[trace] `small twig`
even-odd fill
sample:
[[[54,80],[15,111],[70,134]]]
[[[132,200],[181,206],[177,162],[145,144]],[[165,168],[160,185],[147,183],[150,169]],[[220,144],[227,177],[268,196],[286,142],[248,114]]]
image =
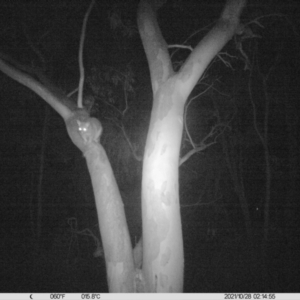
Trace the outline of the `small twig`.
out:
[[[184,126],[189,140],[193,148],[195,148],[196,147],[189,132],[186,121],[187,119],[187,111],[189,106],[193,100],[194,100],[208,91],[213,85],[214,84],[210,84],[203,92],[201,92],[190,99],[189,100],[186,106],[184,114]]]
[[[193,48],[190,46],[181,45],[177,44],[173,44],[175,45],[168,45],[168,48],[176,48],[187,49],[191,51],[193,51]]]
[[[117,126],[121,129],[126,140],[131,150],[133,155],[137,161],[142,161],[143,157],[138,155],[137,156],[136,150],[137,150],[136,148],[131,142],[125,130],[124,124],[120,125],[115,122],[116,126]]]

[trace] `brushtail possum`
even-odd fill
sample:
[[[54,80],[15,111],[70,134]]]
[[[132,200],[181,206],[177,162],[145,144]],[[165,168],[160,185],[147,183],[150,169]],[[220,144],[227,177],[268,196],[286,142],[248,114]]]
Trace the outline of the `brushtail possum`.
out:
[[[76,120],[78,125],[78,130],[85,143],[89,143],[93,142],[93,141],[98,143],[100,139],[100,137],[102,133],[102,126],[100,122],[95,118],[89,118],[88,120],[84,121]]]
[[[77,131],[81,137],[84,141],[85,145],[86,144],[93,142],[99,143],[100,137],[102,133],[103,129],[101,123],[95,118],[93,118],[89,117],[89,115],[86,111],[82,109],[77,109],[79,110],[74,111],[72,117],[71,117],[66,120],[67,126],[69,133],[75,129],[76,133]]]

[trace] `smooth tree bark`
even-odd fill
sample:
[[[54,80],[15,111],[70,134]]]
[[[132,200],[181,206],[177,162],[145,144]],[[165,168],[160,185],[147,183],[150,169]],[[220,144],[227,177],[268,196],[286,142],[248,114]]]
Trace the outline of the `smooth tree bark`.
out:
[[[214,27],[198,44],[181,68],[178,73],[174,72],[166,43],[160,31],[156,17],[156,11],[159,7],[159,1],[153,1],[141,0],[138,11],[138,25],[140,34],[146,54],[149,66],[153,95],[153,104],[143,163],[142,198],[143,246],[143,261],[144,291],[149,292],[183,292],[183,277],[184,261],[182,231],[180,211],[178,178],[179,156],[183,126],[184,105],[189,95],[210,62],[233,36],[239,27],[239,18],[246,1],[242,0],[228,0],[220,18]]]
[[[6,62],[0,59],[0,70],[8,76],[32,90],[48,103],[51,107],[59,113],[65,122],[67,131],[73,143],[82,151],[87,163],[88,168],[92,181],[102,242],[105,258],[108,284],[110,292],[133,292],[134,274],[134,267],[131,242],[125,216],[124,207],[114,175],[109,161],[105,151],[101,144],[93,140],[89,141],[85,141],[82,137],[78,129],[77,119],[84,113],[86,123],[92,120],[84,110],[80,109],[69,99],[65,95],[60,94],[45,82],[36,74],[40,81],[35,80],[33,77],[15,68]]]

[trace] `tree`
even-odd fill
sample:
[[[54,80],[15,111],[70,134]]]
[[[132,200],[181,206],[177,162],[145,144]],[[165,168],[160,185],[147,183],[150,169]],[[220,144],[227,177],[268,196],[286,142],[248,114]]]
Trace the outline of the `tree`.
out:
[[[183,270],[184,266],[182,233],[179,200],[179,188],[178,179],[179,157],[184,117],[184,107],[190,93],[212,60],[237,31],[241,30],[239,19],[246,2],[245,0],[228,0],[218,22],[199,43],[189,56],[178,72],[174,72],[166,43],[160,31],[156,16],[157,10],[163,5],[164,1],[141,0],[138,10],[138,27],[149,65],[153,95],[153,104],[143,163],[142,194],[143,242],[142,269],[134,268],[141,263],[134,262],[131,242],[129,236],[123,205],[118,187],[105,151],[99,141],[103,126],[95,119],[90,117],[87,111],[83,109],[78,100],[78,108],[65,96],[56,94],[55,90],[39,72],[34,73],[35,79],[4,59],[0,59],[0,69],[8,76],[31,89],[55,109],[64,120],[71,140],[84,154],[92,181],[106,265],[107,279],[110,292],[183,292]],[[140,244],[134,251],[139,252]]]
[[[150,70],[153,95],[153,106],[145,150],[143,167],[142,196],[143,240],[144,247],[143,260],[145,281],[147,285],[146,290],[164,292],[182,292],[183,280],[183,248],[179,204],[178,179],[179,155],[183,125],[184,105],[189,95],[208,65],[215,56],[235,33],[239,24],[239,17],[246,1],[228,1],[220,18],[215,26],[202,40],[193,51],[180,69],[178,73],[174,73],[168,52],[167,45],[162,36],[155,17],[155,7],[146,1],[142,1],[139,6],[138,23],[140,33],[146,53]]]

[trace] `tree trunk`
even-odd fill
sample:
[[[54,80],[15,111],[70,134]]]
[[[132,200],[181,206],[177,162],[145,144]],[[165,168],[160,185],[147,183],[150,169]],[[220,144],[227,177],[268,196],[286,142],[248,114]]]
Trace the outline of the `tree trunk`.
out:
[[[94,147],[90,147],[84,154],[92,181],[96,204],[98,218],[103,248],[105,257],[107,278],[109,292],[115,293],[118,292],[134,292],[133,283],[134,269],[132,251],[132,247],[125,216],[124,207],[112,169],[105,151],[100,144],[94,144]]]
[[[150,70],[153,95],[153,107],[144,156],[142,190],[143,250],[144,248],[143,259],[144,292],[183,292],[183,279],[184,259],[179,197],[179,185],[178,178],[179,156],[182,135],[184,106],[189,95],[208,65],[215,56],[234,34],[239,23],[239,16],[246,1],[228,0],[222,15],[216,25],[195,48],[178,73],[174,74],[166,43],[162,36],[155,16],[156,8],[152,1],[142,0],[139,6],[138,15],[138,25],[140,34],[146,54]]]

